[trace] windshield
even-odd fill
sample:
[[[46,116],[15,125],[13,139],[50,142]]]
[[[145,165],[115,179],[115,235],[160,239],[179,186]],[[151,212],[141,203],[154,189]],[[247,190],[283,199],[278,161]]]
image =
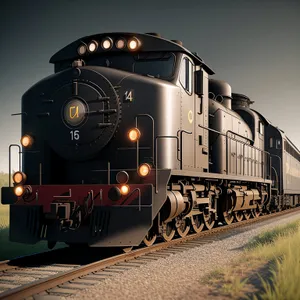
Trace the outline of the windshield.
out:
[[[174,74],[174,70],[175,66],[176,58],[174,54],[169,52],[147,52],[134,55],[130,53],[112,54],[108,54],[104,56],[99,56],[91,58],[86,61],[86,65],[94,65],[114,68],[126,71],[143,75],[157,78],[167,80],[171,79]]]

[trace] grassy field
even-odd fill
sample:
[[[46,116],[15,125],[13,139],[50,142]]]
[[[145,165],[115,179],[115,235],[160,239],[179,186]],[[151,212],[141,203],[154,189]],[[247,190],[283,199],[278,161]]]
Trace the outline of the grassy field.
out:
[[[41,242],[34,245],[26,245],[18,243],[14,243],[9,241],[9,206],[0,204],[0,261],[10,259],[21,256],[44,251],[48,250],[46,242]],[[8,185],[8,175],[0,172],[0,187]],[[65,244],[57,244],[56,248],[65,246]],[[1,193],[0,196],[1,198]]]
[[[206,283],[214,290],[217,290],[219,295],[224,296],[224,299],[251,299],[255,300],[259,299],[266,300],[291,300],[300,299],[300,290],[299,286],[300,278],[300,222],[298,221],[275,229],[264,233],[251,240],[247,246],[244,255],[230,266],[226,268],[213,271],[209,276]]]

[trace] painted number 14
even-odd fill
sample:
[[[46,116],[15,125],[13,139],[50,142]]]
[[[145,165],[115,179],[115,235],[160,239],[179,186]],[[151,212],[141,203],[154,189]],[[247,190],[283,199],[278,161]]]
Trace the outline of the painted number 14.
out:
[[[70,130],[71,140],[79,140],[80,137],[79,130],[75,130],[75,131],[72,130],[71,132]]]

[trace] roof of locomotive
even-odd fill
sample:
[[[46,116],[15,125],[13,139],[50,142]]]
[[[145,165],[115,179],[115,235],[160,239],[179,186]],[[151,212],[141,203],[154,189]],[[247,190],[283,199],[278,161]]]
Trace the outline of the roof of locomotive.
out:
[[[191,52],[175,41],[172,41],[153,34],[130,33],[126,32],[113,32],[111,33],[105,33],[88,36],[79,39],[71,43],[60,50],[53,55],[50,60],[50,63],[56,63],[61,61],[70,60],[78,58],[83,58],[87,55],[93,55],[99,53],[111,52],[118,53],[126,51],[127,52],[132,52],[128,49],[118,49],[114,46],[109,50],[105,50],[100,47],[93,53],[88,53],[80,56],[77,51],[81,45],[86,45],[92,41],[97,41],[100,45],[99,41],[108,38],[115,40],[122,38],[123,39],[128,40],[134,37],[138,39],[141,44],[138,50],[133,53],[144,52],[152,52],[156,51],[161,52],[179,52],[184,53],[191,57],[196,64],[201,65],[206,72],[210,75],[214,75],[214,71],[208,66],[204,62],[197,54]]]

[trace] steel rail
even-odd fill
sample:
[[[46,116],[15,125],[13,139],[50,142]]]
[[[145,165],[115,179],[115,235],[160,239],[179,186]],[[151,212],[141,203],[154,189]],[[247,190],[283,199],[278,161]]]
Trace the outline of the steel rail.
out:
[[[239,222],[233,223],[229,225],[219,227],[204,231],[199,233],[191,234],[183,238],[175,239],[169,242],[164,242],[156,244],[152,246],[134,250],[128,253],[121,254],[82,266],[73,269],[69,271],[62,272],[15,288],[10,289],[0,294],[0,299],[23,299],[30,296],[41,293],[62,284],[94,272],[96,272],[119,263],[129,261],[141,256],[164,249],[189,241],[205,236],[210,235],[214,236],[221,232],[228,231],[235,228],[248,226],[248,225],[261,222],[265,220],[278,217],[287,214],[296,213],[300,213],[300,207],[292,209],[284,210],[276,213],[264,215],[259,217]]]

